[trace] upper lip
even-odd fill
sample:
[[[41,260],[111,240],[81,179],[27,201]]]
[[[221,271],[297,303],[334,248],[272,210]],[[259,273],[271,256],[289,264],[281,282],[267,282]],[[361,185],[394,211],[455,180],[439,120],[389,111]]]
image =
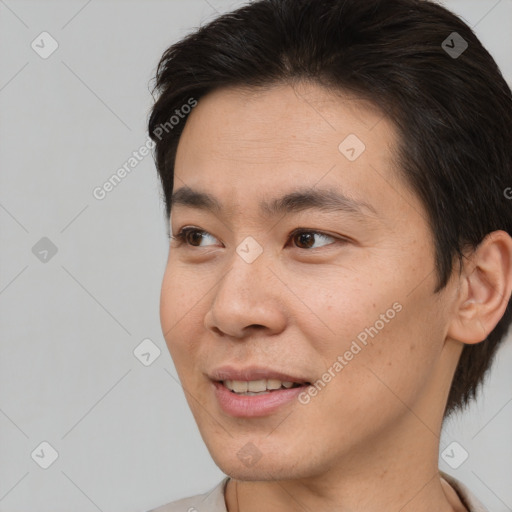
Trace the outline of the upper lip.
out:
[[[242,381],[250,381],[266,379],[276,379],[285,382],[304,383],[309,382],[308,379],[298,376],[293,376],[281,371],[259,366],[253,366],[242,368],[236,368],[232,366],[223,366],[215,369],[208,375],[212,380],[219,381],[231,380]]]

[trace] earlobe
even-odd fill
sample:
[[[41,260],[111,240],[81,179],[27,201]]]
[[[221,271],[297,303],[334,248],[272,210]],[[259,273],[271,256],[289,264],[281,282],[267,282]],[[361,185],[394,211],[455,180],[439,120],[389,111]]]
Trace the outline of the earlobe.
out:
[[[504,231],[500,230],[488,234],[474,251],[463,260],[463,268],[461,273],[458,293],[450,327],[447,333],[449,337],[467,344],[476,344],[486,339],[489,334],[495,327],[504,314],[512,292],[512,238]]]

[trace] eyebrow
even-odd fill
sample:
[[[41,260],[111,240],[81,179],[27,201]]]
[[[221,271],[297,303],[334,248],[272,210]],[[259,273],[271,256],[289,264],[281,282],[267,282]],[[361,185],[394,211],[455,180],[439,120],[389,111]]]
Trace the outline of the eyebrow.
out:
[[[314,209],[329,212],[344,212],[363,217],[370,215],[374,217],[377,213],[373,206],[364,201],[356,200],[332,189],[314,189],[309,188],[295,190],[281,197],[266,201],[261,201],[259,207],[262,214],[268,216],[286,215]],[[208,211],[218,215],[222,212],[222,204],[211,194],[184,186],[175,191],[171,197],[171,207],[178,205]]]

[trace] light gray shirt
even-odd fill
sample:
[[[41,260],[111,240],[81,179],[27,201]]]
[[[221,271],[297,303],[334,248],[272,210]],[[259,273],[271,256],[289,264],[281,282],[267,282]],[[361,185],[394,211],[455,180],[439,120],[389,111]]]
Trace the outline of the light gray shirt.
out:
[[[225,489],[230,477],[227,476],[214,487],[205,493],[187,497],[149,511],[147,512],[227,512],[224,496]],[[487,508],[478,500],[464,484],[454,477],[440,470],[441,477],[450,484],[452,488],[456,491],[461,501],[470,512],[489,512]]]

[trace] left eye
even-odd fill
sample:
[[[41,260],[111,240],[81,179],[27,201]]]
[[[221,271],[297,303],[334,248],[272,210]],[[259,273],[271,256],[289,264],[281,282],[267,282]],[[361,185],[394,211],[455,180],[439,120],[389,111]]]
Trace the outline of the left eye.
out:
[[[314,245],[314,239],[316,235],[324,239],[328,239],[337,240],[332,236],[320,232],[304,230],[299,230],[291,233],[290,239],[300,240],[299,244],[307,245],[304,247],[297,246],[300,248],[307,249],[316,248],[311,246]],[[329,245],[328,243],[323,245]]]
[[[301,249],[313,249],[319,247],[314,247],[315,243],[315,237],[319,237],[325,239],[337,240],[342,242],[343,240],[337,238],[318,231],[308,230],[303,229],[292,232],[287,241],[294,240],[299,243],[294,244]],[[204,238],[209,237],[214,240],[216,239],[212,235],[205,231],[194,228],[183,228],[175,235],[170,237],[178,242],[180,245],[184,243],[192,247],[201,247],[201,242]],[[320,246],[327,245],[331,245],[328,243]]]

